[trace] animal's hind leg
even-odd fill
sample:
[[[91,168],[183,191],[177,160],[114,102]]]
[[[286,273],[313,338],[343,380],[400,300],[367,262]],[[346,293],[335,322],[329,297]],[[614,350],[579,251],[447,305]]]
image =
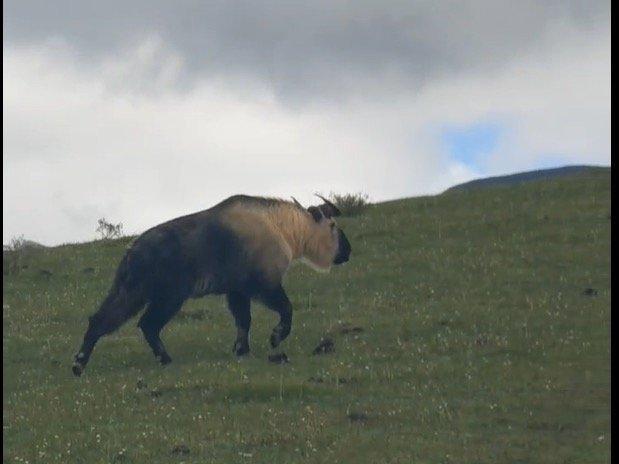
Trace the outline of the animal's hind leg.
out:
[[[151,348],[155,356],[163,366],[173,361],[167,352],[163,343],[160,338],[160,333],[162,329],[180,309],[183,303],[183,298],[167,298],[154,301],[150,303],[146,311],[139,320],[138,325],[141,329],[147,342]]]
[[[138,291],[130,291],[122,287],[113,289],[103,302],[99,310],[89,318],[89,325],[84,337],[82,345],[76,356],[72,369],[74,374],[80,376],[88,362],[94,348],[98,340],[103,336],[111,333],[117,329],[125,322],[136,314],[143,307],[145,303],[144,299]]]
[[[240,293],[228,293],[227,298],[229,308],[234,318],[237,329],[237,337],[233,346],[233,350],[237,356],[245,355],[250,351],[248,337],[251,324],[250,298]]]
[[[267,291],[263,291],[260,296],[261,301],[270,309],[279,313],[280,317],[279,324],[274,328],[270,338],[270,343],[273,348],[277,347],[289,334],[291,330],[292,312],[292,305],[281,285],[280,285],[274,289]]]

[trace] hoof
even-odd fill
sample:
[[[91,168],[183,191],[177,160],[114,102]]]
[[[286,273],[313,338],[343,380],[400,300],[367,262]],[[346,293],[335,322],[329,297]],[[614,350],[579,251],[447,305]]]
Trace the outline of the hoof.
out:
[[[157,359],[161,365],[165,366],[166,365],[170,364],[172,361],[171,357],[166,353],[163,353],[157,357]]]
[[[233,352],[234,352],[236,356],[243,356],[249,353],[250,350],[248,344],[240,343],[242,342],[236,341],[233,347]]]
[[[84,366],[77,362],[74,362],[72,369],[73,374],[77,377],[81,376],[82,373],[84,369]]]

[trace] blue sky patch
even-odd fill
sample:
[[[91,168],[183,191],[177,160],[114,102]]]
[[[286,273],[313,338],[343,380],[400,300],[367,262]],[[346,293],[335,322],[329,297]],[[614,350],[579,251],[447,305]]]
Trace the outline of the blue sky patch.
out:
[[[482,122],[464,126],[455,126],[445,127],[441,133],[441,141],[446,151],[451,158],[468,166],[474,169],[483,171],[483,165],[486,157],[494,151],[498,145],[502,133],[502,129],[500,125],[496,123]]]

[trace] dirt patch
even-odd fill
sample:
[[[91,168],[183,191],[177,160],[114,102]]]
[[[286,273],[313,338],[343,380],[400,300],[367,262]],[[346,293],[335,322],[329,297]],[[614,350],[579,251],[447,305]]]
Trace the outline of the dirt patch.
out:
[[[313,355],[318,355],[331,353],[335,352],[335,338],[339,336],[356,335],[363,332],[365,328],[345,322],[332,327],[322,338],[319,343],[312,352]]]
[[[357,379],[352,377],[351,378],[339,377],[340,378],[336,378],[333,382],[337,385],[342,385],[351,384],[357,382]],[[308,377],[307,382],[308,382],[316,384],[322,384],[327,383],[325,379],[321,377],[315,377],[313,376],[309,378]]]
[[[357,381],[357,379],[353,377],[349,378],[344,377],[340,377],[338,378],[337,378],[335,383],[338,385],[343,385],[356,383]]]
[[[324,379],[320,377],[313,377],[313,376],[309,378],[308,379],[307,381],[311,383],[321,384],[324,383]]]
[[[286,354],[284,353],[281,353],[277,354],[273,354],[268,356],[268,361],[275,364],[284,364],[289,362],[289,360]]]
[[[362,412],[350,412],[347,416],[347,417],[351,422],[356,423],[365,423],[369,420],[369,416],[366,413]]]
[[[323,338],[313,351],[312,354],[315,355],[319,355],[323,354],[332,353],[335,351],[335,344],[333,338]]]
[[[171,453],[174,455],[181,456],[185,456],[190,454],[190,450],[188,446],[184,444],[178,444],[180,445],[176,445],[172,448]]]
[[[327,334],[332,336],[339,335],[357,334],[363,332],[364,330],[362,327],[353,325],[347,322],[334,326]]]

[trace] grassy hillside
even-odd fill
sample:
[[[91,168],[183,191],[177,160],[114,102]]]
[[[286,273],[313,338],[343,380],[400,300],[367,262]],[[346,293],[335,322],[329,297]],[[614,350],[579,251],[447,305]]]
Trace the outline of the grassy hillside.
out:
[[[397,201],[373,206],[362,216],[340,220],[353,245],[352,262],[323,276],[298,265],[290,273],[285,284],[295,307],[292,336],[282,345],[291,362],[280,366],[268,363],[268,336],[277,319],[274,313],[255,305],[251,357],[238,360],[230,353],[236,330],[221,297],[190,301],[162,334],[174,362],[165,368],[157,365],[133,320],[116,333],[100,342],[83,377],[74,379],[69,368],[86,326],[87,318],[105,294],[128,240],[71,245],[35,251],[24,257],[21,270],[3,276],[3,405],[4,462],[91,463],[245,462],[250,463],[385,463],[610,462],[610,172],[602,171],[576,177]],[[327,332],[334,338],[335,352],[313,356],[311,352]]]

